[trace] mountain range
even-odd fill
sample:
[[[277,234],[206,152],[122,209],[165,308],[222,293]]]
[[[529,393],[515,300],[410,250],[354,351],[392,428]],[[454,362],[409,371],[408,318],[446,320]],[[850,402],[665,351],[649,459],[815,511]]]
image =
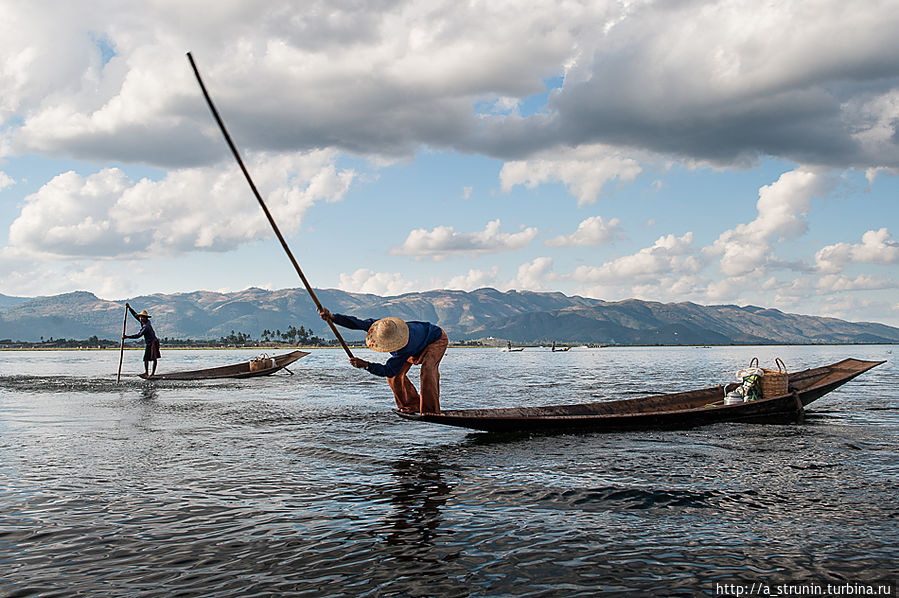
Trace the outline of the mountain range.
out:
[[[489,342],[605,344],[730,344],[899,343],[899,328],[876,323],[855,323],[833,318],[794,314],[753,306],[720,305],[704,306],[689,302],[663,303],[632,299],[610,302],[553,292],[506,291],[484,288],[473,291],[438,290],[385,297],[329,289],[315,290],[320,302],[332,311],[364,318],[392,315],[408,320],[430,321],[441,325],[453,341],[485,339]],[[150,311],[157,334],[163,338],[217,339],[236,331],[259,339],[264,329],[273,331],[302,326],[329,340],[333,336],[304,289],[267,290],[252,288],[243,291],[226,293],[204,291],[140,296],[128,300],[135,309]],[[107,301],[85,291],[33,298],[0,296],[0,338],[32,342],[45,338],[118,338],[121,331],[124,301]],[[362,339],[362,332],[346,331],[347,341]],[[129,333],[136,332],[137,322],[129,318]]]

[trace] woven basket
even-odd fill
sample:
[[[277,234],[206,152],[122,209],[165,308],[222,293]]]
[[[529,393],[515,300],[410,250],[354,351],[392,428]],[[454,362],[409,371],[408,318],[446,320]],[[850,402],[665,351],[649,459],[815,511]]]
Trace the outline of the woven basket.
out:
[[[271,368],[275,366],[275,360],[272,358],[258,357],[253,359],[249,361],[250,372],[255,372]]]
[[[775,362],[778,368],[777,370],[769,369],[762,369],[763,374],[760,380],[763,398],[768,398],[788,394],[788,387],[789,375],[785,366],[780,358],[776,358]]]

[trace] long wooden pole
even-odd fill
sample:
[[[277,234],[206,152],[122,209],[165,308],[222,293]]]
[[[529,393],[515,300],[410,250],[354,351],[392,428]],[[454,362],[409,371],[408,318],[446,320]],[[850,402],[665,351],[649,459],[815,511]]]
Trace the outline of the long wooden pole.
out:
[[[124,336],[127,328],[128,308],[127,305],[125,308],[123,324],[121,344],[120,353],[120,359],[118,368],[117,379],[117,383],[121,382],[120,381],[121,373],[123,363],[124,347],[125,341]]]
[[[207,91],[191,53],[187,51],[187,56],[209,108],[221,131],[233,155],[241,169],[250,187],[282,246],[318,310],[322,312],[323,308],[311,286],[302,271],[256,187],[235,146]],[[332,321],[326,320],[337,339],[349,357],[354,358],[352,353]]]

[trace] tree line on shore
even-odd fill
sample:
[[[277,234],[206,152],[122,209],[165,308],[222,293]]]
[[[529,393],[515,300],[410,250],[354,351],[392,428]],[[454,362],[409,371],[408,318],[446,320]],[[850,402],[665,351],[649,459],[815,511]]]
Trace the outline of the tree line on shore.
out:
[[[160,339],[163,347],[247,347],[288,345],[297,346],[320,346],[324,347],[335,346],[339,344],[336,339],[327,340],[313,334],[311,330],[302,327],[289,326],[283,332],[279,329],[272,331],[267,329],[263,331],[259,338],[255,338],[250,334],[233,330],[226,336],[222,336],[217,339],[179,339],[166,337]],[[102,339],[94,335],[86,339],[47,338],[41,337],[40,342],[29,342],[10,339],[0,339],[0,348],[59,348],[63,349],[82,348],[101,349],[119,347],[122,340]],[[142,339],[126,341],[126,346],[144,345]]]

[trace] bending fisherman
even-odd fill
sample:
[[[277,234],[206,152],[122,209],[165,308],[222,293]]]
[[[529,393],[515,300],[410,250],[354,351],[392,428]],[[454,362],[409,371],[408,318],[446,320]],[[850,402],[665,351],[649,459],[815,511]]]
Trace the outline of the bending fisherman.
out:
[[[320,315],[322,319],[346,328],[368,331],[365,341],[368,348],[378,352],[388,352],[392,354],[385,364],[368,362],[356,357],[350,359],[350,364],[377,376],[386,377],[400,411],[411,413],[439,413],[439,365],[448,345],[447,335],[441,328],[428,322],[406,321],[393,317],[362,320],[349,315],[333,314],[326,308],[321,308]],[[420,365],[420,394],[406,375],[412,365]]]

